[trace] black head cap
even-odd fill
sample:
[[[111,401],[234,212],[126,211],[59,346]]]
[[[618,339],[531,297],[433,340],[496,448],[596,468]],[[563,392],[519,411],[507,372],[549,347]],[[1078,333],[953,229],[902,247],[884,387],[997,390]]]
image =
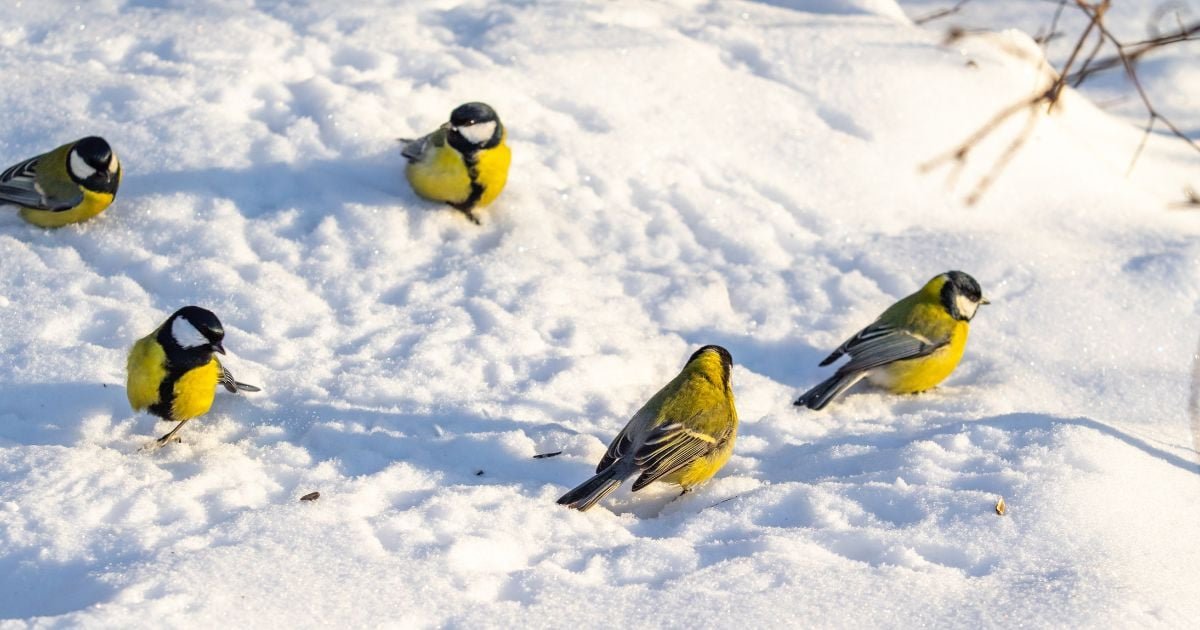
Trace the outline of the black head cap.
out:
[[[724,382],[728,384],[732,365],[732,358],[730,353],[724,348],[718,345],[706,345],[694,352],[688,360],[689,364],[706,352],[715,352],[720,358],[722,366],[723,378]]]
[[[75,143],[68,155],[67,169],[71,178],[84,187],[92,191],[116,194],[119,183],[120,166],[109,144],[102,137],[90,136],[79,140]],[[82,160],[83,165],[76,164],[77,159]]]
[[[461,127],[483,122],[498,121],[498,117],[495,111],[487,104],[480,102],[471,102],[459,106],[451,112],[450,119],[450,123],[452,127]]]
[[[215,314],[208,310],[197,306],[186,306],[175,312],[164,327],[164,332],[178,345],[183,348],[207,347],[223,354],[224,350],[222,343],[224,335],[223,326]],[[202,340],[191,338],[195,333],[182,326],[176,329],[178,319],[184,320],[194,331],[199,333],[207,343],[206,346]]]
[[[968,321],[975,315],[973,309],[968,313],[960,308],[959,297],[965,298],[974,305],[988,303],[983,299],[981,287],[973,277],[963,271],[949,271],[944,274],[947,279],[941,290],[941,301],[946,310],[956,319]]]
[[[88,165],[101,172],[107,172],[112,158],[112,150],[107,141],[100,137],[90,136],[77,141],[74,147],[75,151]]]

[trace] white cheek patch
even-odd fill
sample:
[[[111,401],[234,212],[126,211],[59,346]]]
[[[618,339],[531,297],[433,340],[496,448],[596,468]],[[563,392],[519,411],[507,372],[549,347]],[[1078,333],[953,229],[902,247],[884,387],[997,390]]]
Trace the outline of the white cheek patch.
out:
[[[171,332],[172,336],[179,345],[184,348],[191,348],[211,345],[211,342],[202,334],[188,321],[182,317],[177,317],[172,324]]]
[[[458,133],[473,144],[484,144],[492,138],[495,132],[496,126],[496,121],[490,121],[457,128]]]
[[[107,168],[108,173],[116,173],[119,168],[119,162],[114,151],[110,155],[110,159]]]
[[[955,296],[956,308],[962,316],[969,320],[973,318],[980,303],[974,301],[967,297],[961,294]]]
[[[78,179],[83,180],[88,178],[95,174],[96,170],[86,163],[80,155],[76,151],[72,150],[69,159],[69,167],[73,175]]]

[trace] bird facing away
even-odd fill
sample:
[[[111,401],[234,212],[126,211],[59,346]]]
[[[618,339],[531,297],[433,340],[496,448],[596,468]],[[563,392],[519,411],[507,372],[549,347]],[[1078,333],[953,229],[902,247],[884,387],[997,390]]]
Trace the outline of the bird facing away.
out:
[[[489,205],[496,199],[506,184],[512,154],[506,142],[506,131],[495,111],[488,104],[473,102],[461,105],[451,112],[450,120],[431,133],[415,140],[401,140],[404,145],[402,154],[408,162],[405,173],[408,181],[415,192],[426,199],[446,203],[462,212],[471,222],[480,223],[473,210]]]
[[[4,170],[0,175],[0,204],[11,204],[21,207],[20,216],[27,221],[40,227],[53,228],[84,221],[97,215],[108,207],[114,199],[121,179],[122,172],[120,163],[107,141],[100,137],[90,136],[61,146],[47,153],[27,159]]]
[[[950,271],[932,278],[919,291],[902,299],[888,309],[871,324],[850,338],[819,364],[829,365],[845,354],[851,357],[832,376],[801,395],[793,404],[819,410],[863,378],[893,393],[902,394],[923,392],[939,384],[956,368],[963,354],[971,321],[980,305],[988,303],[975,279],[962,271]]]
[[[692,355],[681,372],[639,409],[612,442],[598,465],[594,476],[558,499],[558,503],[584,512],[615,490],[630,476],[639,475],[631,488],[635,492],[655,481],[662,481],[682,486],[683,494],[714,476],[728,461],[735,442],[738,422],[730,380],[732,361],[729,352],[720,346],[709,345],[701,348]]]
[[[190,420],[206,413],[211,407],[218,383],[231,393],[260,391],[258,387],[237,382],[213,354],[225,352],[223,345],[224,332],[221,323],[211,311],[195,306],[188,306],[178,310],[153,332],[137,341],[129,353],[127,364],[127,394],[131,407],[136,411],[146,410],[164,420],[179,422],[175,428],[157,440],[156,446],[163,447]]]

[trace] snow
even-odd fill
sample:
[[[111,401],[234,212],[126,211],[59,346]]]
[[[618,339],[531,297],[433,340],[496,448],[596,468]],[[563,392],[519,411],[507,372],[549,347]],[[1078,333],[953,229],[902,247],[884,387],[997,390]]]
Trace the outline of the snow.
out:
[[[47,232],[0,212],[0,619],[54,627],[346,626],[463,627],[759,624],[763,626],[1190,626],[1200,615],[1200,439],[1192,435],[1200,265],[1197,213],[1170,209],[1197,180],[1200,153],[1157,133],[1127,177],[1144,121],[1136,108],[1105,113],[1093,92],[1069,92],[1055,115],[1041,116],[1027,144],[975,207],[961,201],[1023,124],[1016,118],[978,148],[962,171],[917,168],[962,140],[997,109],[1029,94],[1042,72],[1016,52],[1035,50],[1027,34],[1012,30],[942,45],[938,27],[919,28],[890,0],[738,2],[218,2],[41,0],[10,5],[0,37],[0,65],[11,89],[0,91],[0,160],[7,164],[91,133],[110,139],[126,170],[117,203],[94,221]],[[732,459],[712,482],[679,499],[669,486],[620,491],[584,515],[553,503],[588,474],[627,418],[707,342],[729,348],[741,427]],[[816,363],[889,304],[950,268],[971,272],[992,302],[976,316],[963,364],[939,389],[899,398],[860,386],[822,412],[794,409],[792,399],[830,373]],[[138,451],[170,426],[129,410],[123,386],[127,348],[186,303],[208,307],[222,319],[230,371],[263,392],[219,396],[212,410],[159,452]],[[426,134],[471,99],[494,105],[508,131],[514,159],[507,189],[476,226],[409,191],[396,138]],[[1173,52],[1145,68],[1148,80],[1195,129],[1195,60]]]

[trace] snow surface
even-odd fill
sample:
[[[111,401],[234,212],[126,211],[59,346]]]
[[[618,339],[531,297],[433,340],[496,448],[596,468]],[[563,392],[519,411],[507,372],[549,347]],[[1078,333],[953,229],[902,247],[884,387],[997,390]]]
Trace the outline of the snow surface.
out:
[[[1200,214],[1169,208],[1197,178],[1200,155],[1157,133],[1130,177],[1124,174],[1142,133],[1136,111],[1113,116],[1071,91],[976,207],[960,201],[1021,125],[1015,121],[981,147],[961,174],[917,169],[1037,84],[1029,37],[1013,30],[943,46],[937,28],[916,28],[891,0],[778,0],[766,2],[286,2],[139,0],[9,2],[0,33],[1,158],[6,164],[88,133],[107,136],[127,168],[117,204],[87,224],[45,232],[0,212],[0,618],[0,625],[144,627],[180,626],[617,627],[753,624],[764,626],[1191,626],[1200,615],[1200,472],[1188,414],[1200,305]],[[741,430],[732,460],[711,483],[676,501],[670,488],[625,489],[584,515],[555,505],[554,498],[585,478],[626,419],[706,342],[731,350]],[[793,397],[829,373],[816,362],[893,301],[949,268],[971,272],[993,302],[976,317],[964,364],[938,390],[900,398],[861,387],[822,413],[793,408]],[[128,409],[123,384],[128,345],[189,302],[213,309],[225,325],[229,369],[263,393],[219,396],[211,413],[181,431],[182,443],[149,454],[137,450],[170,427]],[[493,104],[508,128],[514,159],[508,188],[476,227],[408,190],[396,138],[428,132],[469,99]],[[1194,57],[1150,68],[1155,77],[1195,76]],[[1170,93],[1178,110],[1197,111],[1200,92]]]

